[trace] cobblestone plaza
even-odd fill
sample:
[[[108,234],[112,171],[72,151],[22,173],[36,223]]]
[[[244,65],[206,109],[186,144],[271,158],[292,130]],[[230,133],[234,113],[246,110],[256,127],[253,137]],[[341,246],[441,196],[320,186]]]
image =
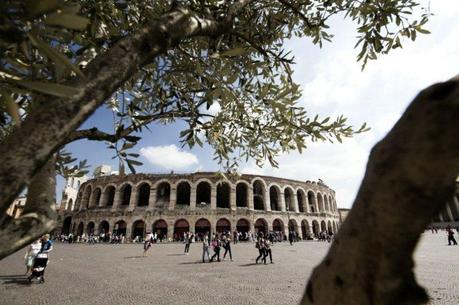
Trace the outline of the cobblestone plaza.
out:
[[[277,244],[273,247],[274,265],[253,264],[258,251],[251,243],[233,245],[233,262],[227,261],[200,264],[201,244],[192,244],[189,257],[183,255],[184,244],[158,244],[153,246],[147,258],[142,258],[142,244],[113,245],[101,244],[91,246],[84,244],[56,244],[50,256],[51,261],[47,269],[46,283],[28,285],[23,275],[25,268],[23,261],[25,249],[0,261],[0,305],[73,304],[108,304],[112,305],[175,304],[297,304],[301,297],[307,278],[314,267],[326,253],[329,243],[310,241],[297,243],[291,246],[287,243]],[[428,289],[433,305],[459,304],[459,246],[447,246],[446,233],[440,232],[437,234],[425,233],[416,253],[416,273],[419,282]]]

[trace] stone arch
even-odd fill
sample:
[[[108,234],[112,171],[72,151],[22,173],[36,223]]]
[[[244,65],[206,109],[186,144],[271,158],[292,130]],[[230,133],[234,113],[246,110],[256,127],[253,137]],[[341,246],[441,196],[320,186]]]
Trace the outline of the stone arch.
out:
[[[99,230],[99,234],[107,234],[109,232],[110,228],[109,222],[105,220],[101,221],[98,228]]]
[[[174,232],[173,234],[174,240],[179,241],[183,239],[184,233],[186,233],[190,231],[190,227],[189,222],[185,219],[182,218],[177,220],[174,225]]]
[[[227,182],[220,181],[217,185],[216,192],[217,190],[216,199],[216,206],[219,208],[230,208],[231,185]]]
[[[296,192],[297,196],[298,208],[300,213],[304,213],[307,211],[306,202],[305,192],[303,189],[299,188]]]
[[[81,191],[79,191],[75,202],[75,210],[80,210],[82,207],[82,203],[81,205],[83,194],[83,192]]]
[[[98,188],[95,188],[92,194],[91,198],[91,202],[90,206],[93,207],[98,207],[100,204],[100,202],[102,191],[100,187],[96,187]]]
[[[328,197],[325,193],[323,197],[324,201],[324,211],[329,212],[331,209],[329,207]]]
[[[64,220],[63,222],[62,229],[61,233],[65,235],[68,235],[71,231],[70,232],[71,228],[72,216],[67,216]]]
[[[104,193],[105,202],[103,202],[103,206],[111,207],[114,203],[115,193],[116,195],[116,189],[114,185],[109,185],[105,188]]]
[[[288,223],[289,232],[297,232],[295,233],[299,234],[299,229],[297,221],[294,219],[290,219]]]
[[[236,230],[239,232],[245,233],[250,231],[250,221],[244,218],[241,218],[237,221],[236,226]]]
[[[73,211],[74,207],[73,206],[73,200],[71,197],[70,200],[68,202],[67,206],[67,210],[72,211]]]
[[[198,235],[202,240],[202,237],[206,234],[210,234],[211,230],[211,224],[209,220],[205,218],[201,218],[197,220],[195,224],[195,234]]]
[[[196,192],[196,204],[202,206],[210,205],[211,201],[211,190],[212,192],[211,182],[206,179],[205,180],[201,180],[197,183]]]
[[[82,207],[87,209],[88,208],[89,208],[90,199],[92,191],[92,189],[91,185],[87,185],[85,188],[83,195],[82,203]]]
[[[115,223],[114,227],[114,231],[113,229],[115,235],[121,236],[122,235],[126,236],[127,229],[127,225],[125,221],[123,220],[119,220]]]
[[[138,191],[137,206],[141,207],[150,205],[149,204],[149,200],[150,196],[151,188],[150,184],[147,182],[142,182],[138,187]]]
[[[302,239],[305,240],[309,239],[311,234],[311,233],[308,221],[305,219],[304,218],[301,222],[301,227]]]
[[[231,231],[231,222],[226,218],[220,218],[216,223],[216,232],[219,233],[230,233]]]
[[[263,180],[259,179],[254,179],[252,183],[253,189],[253,195],[254,209],[257,210],[265,210],[266,203],[265,194],[266,186]]]
[[[84,223],[82,222],[80,222],[77,228],[77,236],[82,236],[84,232]]]
[[[287,211],[296,212],[296,209],[294,199],[294,192],[292,188],[288,186],[287,185],[284,189],[284,200],[286,208]]]
[[[239,207],[248,207],[248,188],[249,186],[247,182],[237,182],[236,187],[236,206]]]
[[[191,184],[187,181],[183,180],[178,183],[176,189],[177,194],[176,195],[176,204],[179,205],[190,206],[191,188]]]
[[[255,230],[257,236],[263,233],[264,236],[266,236],[268,232],[268,225],[267,221],[263,218],[258,218],[255,222],[254,226]]]
[[[281,211],[281,194],[280,187],[277,185],[273,184],[269,186],[269,191],[271,210],[274,211]]]
[[[128,206],[130,202],[130,200],[132,193],[132,188],[131,184],[127,183],[126,183],[122,185],[120,189],[120,206]]]
[[[321,229],[320,227],[321,231],[327,231],[327,228],[326,223],[323,219],[321,222]]]
[[[157,234],[157,238],[161,241],[167,238],[168,228],[167,222],[166,221],[162,219],[157,219],[152,225],[152,232]]]
[[[284,231],[284,224],[282,220],[278,218],[275,218],[272,225],[273,227],[273,231],[276,232],[281,232],[283,235]]]
[[[312,228],[314,236],[316,236],[317,237],[320,232],[320,228],[319,224],[317,220],[313,220],[312,223]]]
[[[332,196],[328,196],[328,199],[330,207],[330,211],[332,212],[336,212],[336,210],[334,202],[332,198]]]
[[[309,190],[307,193],[309,208],[310,212],[314,213],[319,211],[316,210],[316,197],[313,191]]]
[[[91,221],[87,224],[87,228],[86,231],[87,235],[93,235],[95,232],[95,223],[92,221]]]
[[[323,198],[321,194],[322,193],[317,193],[317,197],[318,209],[319,212],[324,212]]]
[[[169,182],[164,180],[162,181],[157,183],[156,186],[156,206],[160,206],[164,207],[169,205],[170,200],[171,186]]]
[[[139,241],[142,241],[144,238],[146,229],[145,222],[144,220],[140,219],[138,219],[132,223],[131,238],[133,241],[137,236],[139,237]]]

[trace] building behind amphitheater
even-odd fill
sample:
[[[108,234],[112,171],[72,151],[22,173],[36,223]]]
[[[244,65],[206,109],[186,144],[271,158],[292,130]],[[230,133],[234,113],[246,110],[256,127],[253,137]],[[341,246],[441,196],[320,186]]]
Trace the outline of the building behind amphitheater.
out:
[[[146,232],[151,231],[168,239],[177,239],[187,231],[199,234],[238,230],[242,232],[283,232],[286,236],[289,230],[295,230],[302,239],[310,238],[322,231],[336,232],[339,226],[339,215],[335,198],[335,192],[322,182],[299,181],[266,176],[242,175],[232,180],[224,180],[214,172],[198,172],[190,174],[133,174],[122,177],[118,175],[100,176],[82,183],[75,201],[71,200],[61,208],[63,218],[62,233],[67,234],[71,232],[77,236],[84,234],[98,234],[110,232],[119,235],[125,235],[128,240],[138,236],[143,237]]]

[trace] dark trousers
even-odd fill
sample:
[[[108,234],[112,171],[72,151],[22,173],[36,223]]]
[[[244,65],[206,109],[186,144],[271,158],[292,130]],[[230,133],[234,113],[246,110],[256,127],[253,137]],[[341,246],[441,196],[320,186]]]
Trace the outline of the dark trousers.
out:
[[[232,260],[231,246],[230,248],[229,244],[226,248],[225,246],[225,251],[223,257],[224,259],[229,251],[229,253],[230,259]]]
[[[272,253],[271,249],[265,249],[265,253],[264,258],[263,258],[266,263],[266,257],[269,255],[270,262],[272,263]]]
[[[211,261],[213,261],[216,256],[217,258],[217,260],[220,261],[220,247],[215,247],[214,249],[214,253],[210,260]]]
[[[454,245],[457,245],[457,243],[454,237],[455,236],[448,236],[448,245],[451,245],[451,241]]]
[[[264,262],[265,264],[266,262],[266,256],[264,255],[265,253],[264,249],[258,249],[259,251],[259,255],[256,259],[256,263],[258,263],[258,260],[261,258]]]
[[[188,243],[185,244],[185,248],[184,252],[187,253],[189,252],[190,244]]]

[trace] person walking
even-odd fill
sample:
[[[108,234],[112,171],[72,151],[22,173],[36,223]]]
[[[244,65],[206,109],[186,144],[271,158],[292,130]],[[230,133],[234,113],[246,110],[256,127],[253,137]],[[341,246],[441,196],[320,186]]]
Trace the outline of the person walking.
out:
[[[184,253],[185,255],[189,255],[189,251],[191,240],[191,234],[190,232],[186,232],[184,235],[185,248]]]
[[[266,264],[266,256],[267,258],[269,254],[270,263],[273,264],[272,256],[272,252],[271,248],[273,244],[273,243],[270,239],[266,239],[264,243],[264,255],[263,259],[265,264]]]
[[[255,247],[259,250],[259,255],[256,259],[256,264],[258,264],[258,260],[261,259],[263,260],[266,265],[265,249],[263,234],[258,237],[257,243],[256,241]]]
[[[47,253],[49,256],[49,251],[50,253],[53,249],[53,244],[51,240],[50,239],[49,240],[50,236],[49,234],[46,234],[42,237],[41,242],[41,246],[39,254],[40,253]],[[40,280],[41,282],[45,282],[45,272],[46,268],[45,268],[42,273],[42,275]],[[49,261],[48,262],[49,264]]]
[[[32,243],[29,247],[24,257],[26,266],[27,269],[25,274],[27,274],[32,271],[32,268],[36,255],[40,252],[41,248],[41,239],[38,239]]]
[[[453,243],[453,245],[457,245],[457,241],[455,240],[454,235],[455,234],[453,230],[449,227],[447,227],[448,241],[448,245],[452,245],[450,244]]]
[[[144,246],[143,257],[146,257],[147,255],[148,250],[151,248],[153,240],[153,235],[149,232],[148,231],[144,242],[143,248]]]
[[[209,245],[209,239],[207,233],[202,237],[203,252],[202,257],[202,262],[205,263],[205,257],[207,253],[207,258],[210,263]]]
[[[223,237],[223,246],[225,250],[223,257],[223,260],[226,260],[226,256],[228,252],[229,253],[230,261],[233,261],[232,257],[231,248],[231,241],[229,233],[228,235]]]
[[[219,235],[216,235],[213,240],[212,243],[212,245],[214,252],[213,256],[210,258],[210,262],[213,262],[214,258],[217,257],[217,261],[220,262],[220,252],[221,242],[218,236]]]

